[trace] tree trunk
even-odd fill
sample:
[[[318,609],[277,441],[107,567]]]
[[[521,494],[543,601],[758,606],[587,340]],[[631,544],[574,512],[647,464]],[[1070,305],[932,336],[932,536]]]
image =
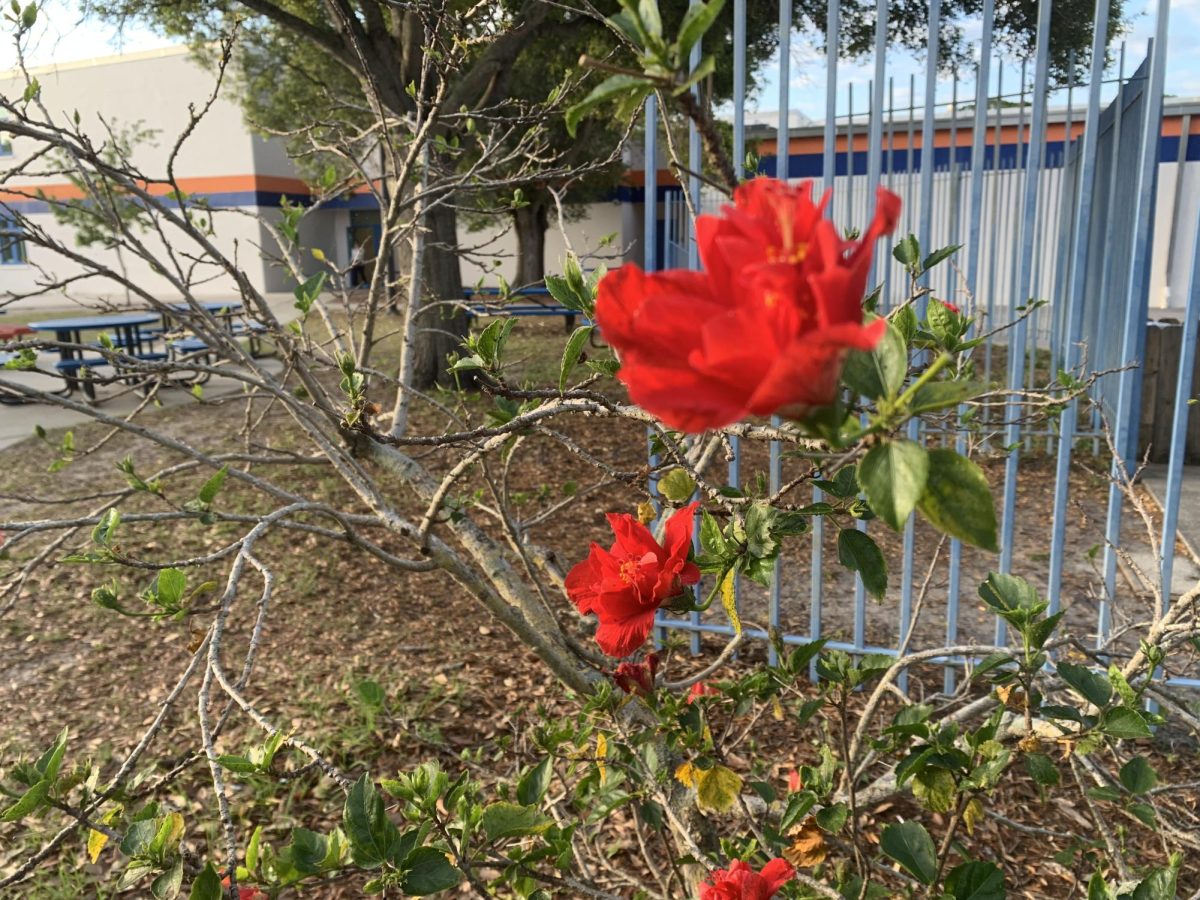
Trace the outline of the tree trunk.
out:
[[[468,319],[463,309],[448,304],[463,302],[463,291],[457,240],[457,217],[455,209],[449,205],[439,204],[429,209],[425,215],[426,239],[421,296],[422,311],[417,326],[412,387],[424,391],[438,384],[448,385],[453,382],[447,372],[447,355],[458,349],[468,330]]]
[[[536,197],[529,204],[513,210],[514,227],[518,244],[518,269],[513,283],[521,287],[541,283],[545,275],[545,237],[549,226],[548,215],[548,205],[544,199]]]

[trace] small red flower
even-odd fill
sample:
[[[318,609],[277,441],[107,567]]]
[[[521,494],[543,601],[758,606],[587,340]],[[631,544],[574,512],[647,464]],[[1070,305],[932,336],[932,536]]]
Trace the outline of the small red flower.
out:
[[[239,885],[238,890],[239,900],[268,900],[268,894],[260,890],[256,887]],[[222,886],[228,888],[230,883],[230,876],[225,876],[221,882]]]
[[[653,692],[658,663],[658,654],[650,653],[642,663],[621,662],[612,676],[617,686],[627,694],[636,693],[641,696],[648,696]]]
[[[794,877],[795,871],[791,864],[782,858],[769,861],[760,872],[756,872],[744,861],[734,860],[727,870],[716,870],[699,886],[700,900],[770,900],[780,888]]]
[[[609,551],[592,542],[588,557],[568,573],[565,584],[568,595],[582,614],[595,614],[600,622],[595,638],[603,651],[614,658],[628,656],[645,641],[652,628],[655,610],[682,594],[684,586],[695,584],[700,578],[699,569],[688,559],[692,538],[694,516],[699,504],[693,503],[675,512],[667,522],[665,530],[665,546],[658,544],[649,530],[629,514],[609,514],[607,518],[616,538]]]
[[[698,216],[696,230],[704,272],[673,270],[650,274],[628,263],[600,281],[596,306],[596,320],[607,341],[621,356],[620,376],[632,400],[672,427],[692,433],[723,426],[750,415],[781,414],[797,418],[834,401],[844,357],[850,349],[873,349],[887,326],[881,319],[863,326],[863,302],[875,240],[893,229],[899,214],[900,198],[880,189],[875,218],[860,240],[845,241],[822,213],[827,199],[815,205],[810,181],[795,185],[760,177],[740,186],[720,216]]]
[[[689,705],[698,699],[707,696],[720,696],[720,691],[703,682],[698,682],[690,687],[686,701]]]
[[[949,311],[957,315],[961,314],[960,308],[954,304],[943,300],[938,300],[941,305]]]
[[[787,779],[789,793],[795,793],[800,791],[803,787],[801,776],[798,770],[794,769],[788,774],[788,781]]]

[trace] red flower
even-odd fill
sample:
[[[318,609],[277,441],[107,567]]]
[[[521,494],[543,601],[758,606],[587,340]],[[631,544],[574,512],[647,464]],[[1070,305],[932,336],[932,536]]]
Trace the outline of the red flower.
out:
[[[649,530],[629,514],[611,514],[607,517],[616,539],[609,551],[592,542],[588,558],[568,572],[565,584],[568,595],[582,614],[595,614],[600,622],[595,638],[602,650],[612,657],[628,656],[644,642],[652,627],[655,611],[661,606],[682,594],[684,585],[696,584],[700,576],[699,569],[688,560],[697,503],[693,503],[673,513],[665,528],[665,546],[659,545]]]
[[[604,277],[599,286],[595,318],[606,339],[621,355],[620,375],[633,401],[672,427],[693,433],[726,425],[747,416],[779,413],[797,418],[834,401],[846,351],[873,348],[887,327],[881,319],[864,327],[862,305],[875,240],[893,229],[899,213],[899,197],[880,189],[876,217],[860,240],[846,241],[823,215],[824,202],[813,204],[809,181],[795,186],[762,177],[741,185],[721,216],[699,216],[696,230],[704,272],[676,270],[648,274],[630,263]]]
[[[239,885],[238,890],[239,900],[268,900],[268,894],[255,887]],[[222,886],[228,888],[230,884],[230,880],[229,876],[225,876],[221,882]]]
[[[939,303],[950,312],[957,315],[961,314],[960,308],[954,304],[943,300],[938,300]]]
[[[720,691],[702,682],[697,682],[690,687],[686,701],[689,705],[698,699],[707,696],[720,696]]]
[[[797,769],[792,769],[787,776],[788,793],[794,793],[799,792],[804,787],[800,773]]]
[[[626,693],[636,693],[642,696],[649,696],[653,691],[659,656],[655,653],[650,653],[642,663],[621,662],[613,675],[613,679],[617,686]]]
[[[743,861],[734,859],[727,870],[717,870],[711,873],[706,881],[700,884],[700,900],[770,900],[779,889],[794,877],[795,869],[785,859],[774,859],[766,864],[759,874]]]

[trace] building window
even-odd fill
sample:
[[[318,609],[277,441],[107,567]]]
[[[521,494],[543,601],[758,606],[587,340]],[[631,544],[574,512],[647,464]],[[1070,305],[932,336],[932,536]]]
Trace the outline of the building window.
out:
[[[19,224],[15,219],[0,213],[0,265],[14,265],[26,263],[24,234]]]
[[[0,136],[0,157],[8,156],[12,155],[12,143],[7,139]]]

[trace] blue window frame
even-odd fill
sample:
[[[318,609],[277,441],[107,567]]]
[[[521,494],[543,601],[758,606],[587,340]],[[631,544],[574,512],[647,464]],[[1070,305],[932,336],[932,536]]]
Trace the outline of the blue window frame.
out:
[[[0,213],[0,265],[15,265],[24,264],[26,260],[24,233],[17,221],[10,216]]]

